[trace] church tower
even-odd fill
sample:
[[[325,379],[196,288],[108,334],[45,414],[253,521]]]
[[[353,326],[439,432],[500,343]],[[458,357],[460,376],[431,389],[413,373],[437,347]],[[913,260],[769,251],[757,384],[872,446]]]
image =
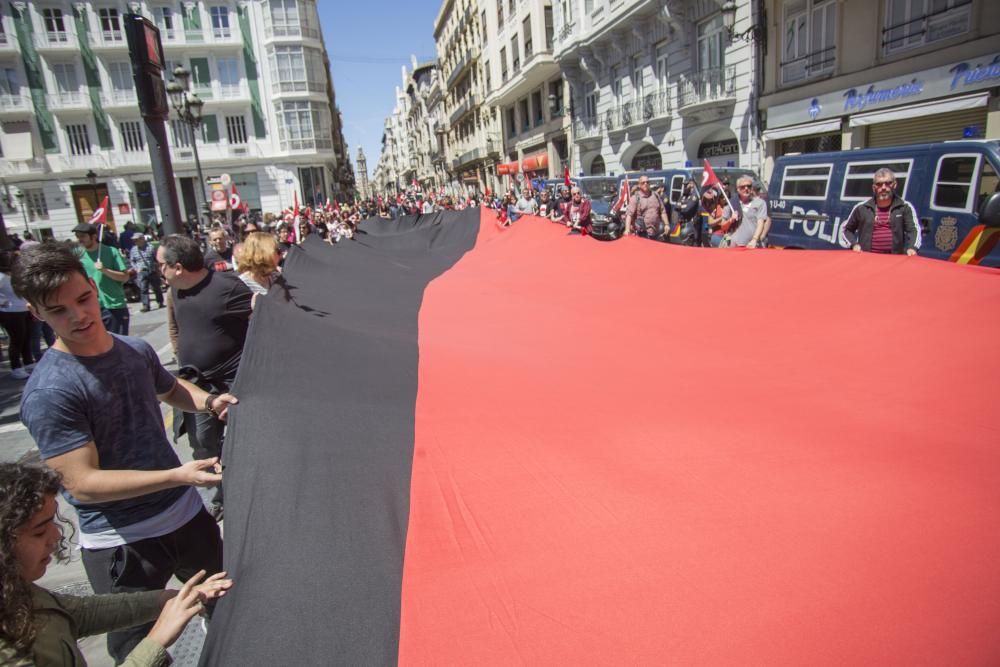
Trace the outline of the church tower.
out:
[[[369,189],[369,184],[366,160],[362,149],[359,145],[356,162],[356,168],[358,179],[359,194],[363,200],[367,200],[372,194]]]

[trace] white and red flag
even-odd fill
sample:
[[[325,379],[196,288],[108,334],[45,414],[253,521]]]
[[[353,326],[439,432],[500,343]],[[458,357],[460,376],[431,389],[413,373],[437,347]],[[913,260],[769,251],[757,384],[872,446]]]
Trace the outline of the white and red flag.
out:
[[[613,211],[619,211],[628,206],[630,199],[630,187],[627,175],[626,174],[620,185],[620,189],[618,198],[612,208]]]
[[[707,159],[704,159],[704,167],[701,184],[701,189],[705,189],[719,184],[720,182]]]
[[[242,206],[242,201],[235,183],[232,183],[230,191],[229,202],[230,209],[235,210],[240,210]]]
[[[102,225],[106,224],[107,212],[109,205],[109,197],[106,195],[103,199],[99,207],[93,212],[92,216],[88,222],[89,224]]]

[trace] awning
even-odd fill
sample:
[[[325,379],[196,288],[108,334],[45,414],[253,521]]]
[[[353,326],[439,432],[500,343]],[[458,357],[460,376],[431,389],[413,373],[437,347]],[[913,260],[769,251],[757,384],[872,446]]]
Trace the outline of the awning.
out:
[[[976,108],[984,106],[988,103],[989,93],[983,93],[933,102],[910,105],[904,107],[858,114],[851,117],[849,123],[850,127],[856,127],[931,115]]]
[[[520,164],[516,161],[508,163],[502,163],[497,165],[496,172],[499,175],[504,175],[515,174],[519,172]]]
[[[540,153],[523,159],[521,163],[521,167],[524,172],[537,171],[547,169],[548,165],[548,153]]]
[[[838,118],[833,120],[823,121],[765,131],[762,136],[763,140],[768,141],[790,138],[795,137],[836,132],[841,129],[841,122]]]

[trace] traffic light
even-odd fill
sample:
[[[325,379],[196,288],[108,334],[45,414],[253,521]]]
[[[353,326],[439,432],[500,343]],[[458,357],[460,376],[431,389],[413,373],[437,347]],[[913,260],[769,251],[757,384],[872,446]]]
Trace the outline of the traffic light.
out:
[[[164,60],[159,30],[153,22],[137,14],[127,13],[125,17],[125,27],[130,53],[134,80],[141,112],[144,117],[166,120],[169,114],[169,105],[162,75]]]

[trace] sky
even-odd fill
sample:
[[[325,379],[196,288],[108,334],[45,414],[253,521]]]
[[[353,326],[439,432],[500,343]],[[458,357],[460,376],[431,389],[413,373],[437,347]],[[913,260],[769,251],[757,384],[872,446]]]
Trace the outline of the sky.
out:
[[[435,57],[433,24],[443,0],[318,0],[317,5],[326,47],[330,60],[337,102],[343,116],[345,138],[348,144],[351,161],[355,167],[358,145],[362,147],[366,156],[369,175],[374,171],[381,149],[381,140],[385,119],[391,112],[395,103],[394,92],[396,86],[401,86],[401,66],[410,64],[410,54],[416,55],[420,63]]]

